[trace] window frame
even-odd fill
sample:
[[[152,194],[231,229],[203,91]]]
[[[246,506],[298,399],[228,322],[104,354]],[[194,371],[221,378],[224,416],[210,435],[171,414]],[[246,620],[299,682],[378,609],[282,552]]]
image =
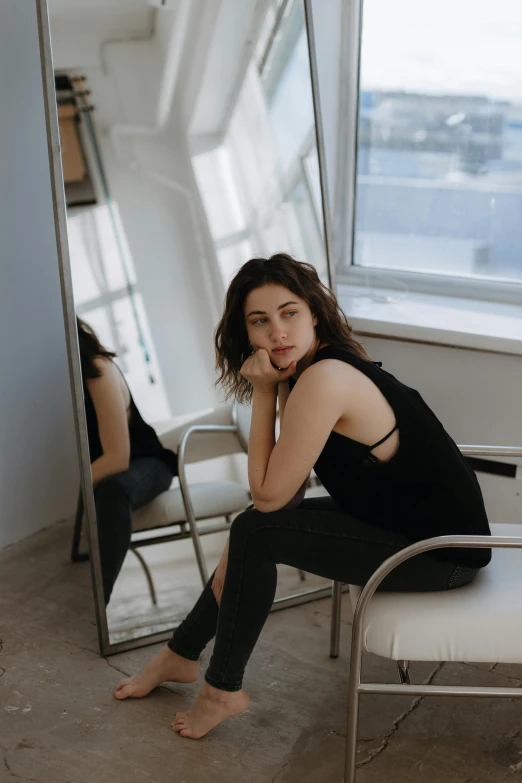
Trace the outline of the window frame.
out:
[[[522,281],[484,278],[461,275],[452,275],[356,265],[354,261],[355,251],[355,229],[359,132],[360,80],[364,0],[344,0],[342,12],[338,127],[344,130],[338,134],[336,154],[337,160],[333,210],[335,258],[337,262],[335,277],[338,284],[387,289],[396,287],[397,283],[414,292],[498,302],[519,304],[522,299]]]

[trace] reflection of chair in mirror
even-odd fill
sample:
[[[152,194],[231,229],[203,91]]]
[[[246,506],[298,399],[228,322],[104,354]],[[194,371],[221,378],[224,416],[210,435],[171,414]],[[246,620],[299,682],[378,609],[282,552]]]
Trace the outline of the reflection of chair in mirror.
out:
[[[167,423],[158,426],[158,433],[163,445],[177,452],[179,459],[179,484],[162,493],[151,502],[133,513],[133,536],[130,548],[139,560],[144,570],[153,603],[156,604],[156,594],[149,568],[138,548],[151,545],[192,538],[198,565],[203,584],[208,580],[208,572],[201,547],[200,536],[225,531],[229,528],[232,515],[244,510],[250,501],[249,493],[241,483],[234,481],[211,481],[188,484],[186,476],[187,464],[243,452],[248,441],[248,428],[245,439],[236,419],[241,419],[241,425],[249,427],[249,410],[246,417],[244,410],[239,417],[235,406],[223,406],[173,428]],[[83,501],[80,493],[74,526],[71,559],[75,562],[86,560],[89,555],[78,552],[83,520]],[[202,526],[196,523],[217,518],[226,520]],[[151,534],[143,538],[144,533]]]
[[[178,453],[179,486],[174,486],[159,495],[149,504],[133,512],[133,536],[130,549],[138,559],[144,571],[153,604],[157,603],[156,593],[150,570],[139,548],[162,543],[192,538],[197,562],[203,585],[207,583],[209,575],[200,541],[200,536],[229,530],[232,515],[244,510],[251,501],[249,493],[241,483],[235,481],[187,482],[186,465],[242,452],[247,453],[251,414],[251,407],[235,403],[231,406],[224,406],[176,427],[168,429],[168,422],[157,426],[159,436],[163,446]],[[83,500],[80,492],[74,528],[71,557],[73,562],[85,561],[89,555],[79,552],[83,516]],[[224,518],[225,522],[216,522],[203,526],[197,523],[216,518]],[[300,580],[305,581],[305,572],[298,570]],[[148,537],[133,537],[144,533],[151,533]]]
[[[199,529],[196,524],[200,500],[198,499],[199,487],[208,486],[211,494],[213,485],[193,484],[189,485],[186,479],[185,465],[191,460],[187,460],[187,448],[190,438],[199,435],[208,435],[217,433],[233,435],[239,447],[234,450],[248,453],[248,445],[251,417],[251,406],[240,404],[235,401],[231,409],[231,424],[225,425],[221,424],[217,425],[210,422],[200,423],[194,423],[185,429],[178,449],[178,460],[179,480],[184,503],[184,508],[190,528],[200,572],[204,586],[208,579],[208,575],[198,536],[208,531]],[[172,442],[161,437],[164,446],[172,448]],[[305,581],[305,573],[298,568],[298,573],[301,581]],[[240,509],[235,511],[243,510],[245,505]],[[207,532],[215,532],[211,530]]]

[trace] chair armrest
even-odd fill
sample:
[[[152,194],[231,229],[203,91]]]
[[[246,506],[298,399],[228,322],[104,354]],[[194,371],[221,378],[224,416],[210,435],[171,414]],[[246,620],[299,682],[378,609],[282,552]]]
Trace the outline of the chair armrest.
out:
[[[197,425],[228,425],[235,424],[232,415],[232,405],[221,405],[215,408],[174,417],[170,419],[153,423],[154,427],[163,446],[178,453],[183,435],[189,427]],[[219,443],[217,439],[197,438],[195,443],[192,444],[186,459],[190,462],[196,462],[227,454],[237,453],[242,450],[237,435],[224,435],[222,443]]]
[[[180,484],[181,482],[181,473],[185,474],[185,466],[187,462],[186,454],[188,443],[191,437],[196,434],[209,434],[222,435],[225,433],[232,434],[237,438],[237,426],[234,424],[228,425],[207,424],[203,425],[193,425],[188,427],[184,432],[181,438],[178,454],[178,469],[180,476]],[[206,456],[201,457],[197,460],[191,460],[191,462],[227,455],[241,451],[241,445],[237,439],[237,445],[233,452],[228,446],[221,451],[218,446],[208,452]]]
[[[237,435],[237,427],[234,425],[213,425],[207,424],[205,425],[192,425],[185,430],[181,439],[178,455],[178,477],[187,520],[193,543],[200,573],[205,584],[208,580],[208,573],[198,534],[195,513],[190,494],[189,487],[186,476],[186,455],[187,445],[190,439],[196,433],[219,434],[227,433]],[[225,454],[232,453],[229,451],[224,451]],[[219,456],[219,454],[215,454],[212,456]]]
[[[160,438],[163,445],[177,452],[179,458],[183,459],[184,464],[193,463],[243,452],[241,441],[238,435],[237,427],[230,417],[223,419],[222,415],[216,422],[216,417],[209,415],[203,420],[189,422],[183,427],[177,429]],[[220,435],[220,438],[212,437],[197,437],[193,440],[193,435]],[[187,448],[188,437],[190,437],[190,449]],[[185,444],[183,456],[181,454],[183,442]]]
[[[463,456],[504,457],[518,457],[522,458],[522,447],[512,446],[500,446],[478,445],[457,445]]]
[[[396,553],[383,562],[370,578],[362,590],[358,605],[362,602],[363,595],[368,594],[370,598],[384,578],[401,563],[419,554],[443,548],[522,548],[522,536],[481,536],[449,535],[429,538],[414,543]]]
[[[378,587],[387,575],[399,565],[414,556],[437,549],[454,547],[481,548],[522,548],[522,536],[472,536],[456,535],[434,537],[417,542],[401,550],[387,559],[376,570],[363,588],[356,606],[353,619],[353,631],[352,654],[360,655],[362,650],[363,636],[363,621],[366,610],[370,601]]]

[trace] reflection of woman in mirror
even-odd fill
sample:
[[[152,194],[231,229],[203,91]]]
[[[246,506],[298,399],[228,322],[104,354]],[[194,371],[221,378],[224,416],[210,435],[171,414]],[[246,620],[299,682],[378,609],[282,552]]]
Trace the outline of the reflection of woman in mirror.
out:
[[[143,696],[163,680],[190,681],[198,679],[198,658],[208,642],[215,636],[214,648],[201,692],[191,712],[178,713],[171,726],[184,736],[199,738],[224,718],[245,711],[250,700],[242,688],[244,670],[273,603],[276,586],[276,564],[281,563],[345,583],[364,585],[380,563],[414,541],[444,534],[490,534],[481,492],[476,477],[447,433],[420,395],[371,361],[354,336],[333,294],[321,284],[313,267],[280,254],[269,259],[252,259],[241,268],[229,287],[224,314],[216,332],[217,363],[223,386],[241,400],[252,399],[252,414],[248,458],[249,481],[254,507],[236,517],[221,561],[191,613],[176,630],[168,644],[136,677],[122,682],[115,691],[118,698]],[[395,591],[438,591],[466,585],[490,559],[490,549],[446,549],[423,554],[401,564],[383,583],[384,589]],[[313,467],[330,496],[303,501],[304,488]],[[280,405],[281,429],[277,443],[274,435],[277,397]]]
[[[78,318],[77,323],[84,391],[85,407],[97,519],[99,545],[105,603],[109,601],[114,584],[123,564],[131,540],[132,524],[132,510],[141,507],[169,488],[177,471],[177,457],[175,453],[163,448],[153,428],[142,419],[122,374],[112,359],[116,355],[103,347],[91,327]]]

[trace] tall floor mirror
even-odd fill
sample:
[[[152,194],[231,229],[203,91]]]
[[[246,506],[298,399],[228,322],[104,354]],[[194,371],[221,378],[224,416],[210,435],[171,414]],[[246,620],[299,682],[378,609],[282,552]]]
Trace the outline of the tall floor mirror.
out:
[[[166,639],[188,612],[217,563],[233,518],[250,503],[246,470],[249,409],[223,402],[214,386],[213,336],[228,281],[247,259],[283,251],[314,264],[325,284],[330,285],[329,222],[325,201],[325,174],[310,0],[176,0],[160,9],[141,1],[109,4],[98,24],[85,24],[94,6],[86,0],[50,1],[38,0],[50,153],[53,161],[56,223],[61,246],[62,283],[82,475],[70,552],[75,567],[91,569],[101,653],[105,655]],[[125,422],[141,443],[124,467],[107,459],[121,409],[107,409],[98,371],[100,345],[124,404]],[[290,568],[280,568],[276,608],[330,594],[329,582]],[[126,473],[134,466],[132,480],[106,480]],[[129,521],[124,504],[131,496],[134,507]],[[146,444],[146,459],[138,450]]]

